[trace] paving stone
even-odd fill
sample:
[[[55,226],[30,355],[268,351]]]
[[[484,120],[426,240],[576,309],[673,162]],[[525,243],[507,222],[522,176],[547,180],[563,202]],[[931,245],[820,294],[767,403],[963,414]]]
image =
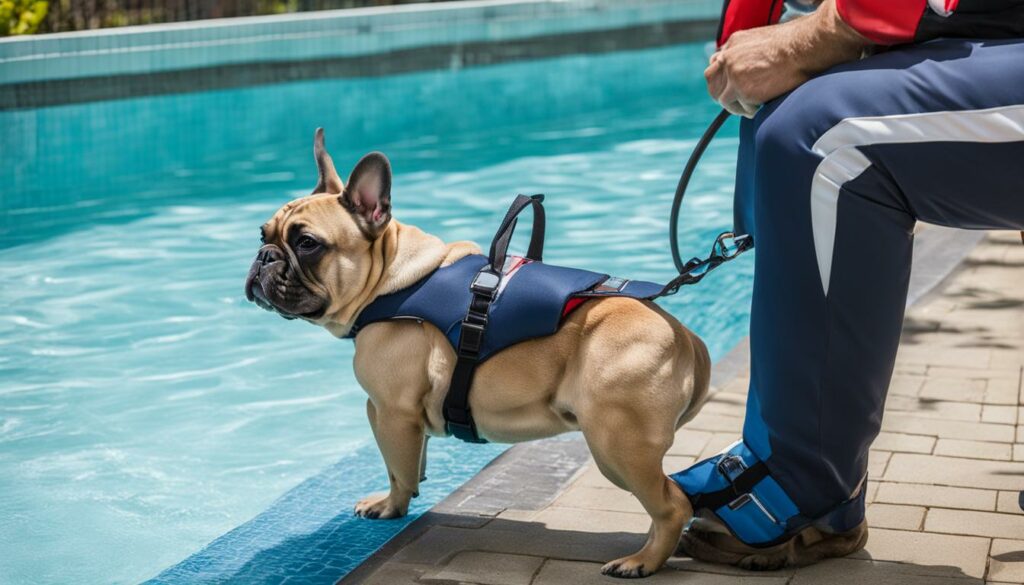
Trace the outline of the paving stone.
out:
[[[981,420],[987,422],[1005,424],[1017,424],[1017,411],[1019,407],[1015,406],[1005,405],[985,404],[982,409]]]
[[[984,582],[979,578],[967,576],[954,567],[932,566],[877,561],[869,559],[854,559],[849,557],[842,559],[832,559],[802,569],[795,574],[789,585],[980,585]]]
[[[641,514],[646,512],[633,494],[621,489],[598,488],[586,486],[574,486],[567,490],[553,502],[551,506],[569,508],[590,509],[636,513]]]
[[[609,534],[578,531],[551,530],[536,522],[511,522],[496,519],[483,528],[471,529],[442,526],[433,527],[420,537],[397,552],[391,561],[416,564],[439,565],[460,552],[473,550],[574,559],[603,563],[639,550],[646,538],[644,534],[618,532]]]
[[[951,378],[935,378],[929,377],[925,381],[919,394],[920,398],[925,399],[978,403],[984,401],[986,388],[986,381],[981,379]]]
[[[366,585],[416,585],[420,583],[419,578],[432,567],[421,565],[413,565],[395,562],[392,561],[385,564],[378,569],[362,582]]]
[[[745,400],[749,388],[750,380],[749,376],[736,376],[724,385],[722,389],[722,393],[734,394],[741,397]]]
[[[868,506],[866,512],[869,528],[884,528],[908,530],[920,530],[925,516],[926,508],[918,506],[898,505],[879,503],[875,503]]]
[[[528,510],[506,509],[499,513],[496,517],[505,520],[524,522],[532,521],[534,516],[540,511],[536,510]]]
[[[1020,400],[1019,391],[1019,382],[1007,379],[988,380],[984,395],[984,403],[989,404],[1018,405]]]
[[[1019,491],[999,491],[997,498],[996,511],[1003,513],[1021,514],[1024,515],[1024,511],[1021,510],[1019,503]]]
[[[867,545],[863,551],[856,553],[854,558],[868,558],[931,567],[930,573],[982,578],[984,575],[989,547],[989,540],[984,538],[935,534],[923,532],[870,528]]]
[[[961,368],[946,366],[931,366],[927,368],[928,376],[934,378],[948,379],[952,378],[982,380],[1004,379],[1017,380],[1019,372],[1013,368],[995,368],[977,369]]]
[[[1008,461],[1012,460],[1012,444],[955,439],[939,438],[934,451],[935,455],[942,455],[946,456]]]
[[[676,455],[697,456],[712,437],[714,433],[703,431],[699,431],[688,428],[684,428],[676,432],[674,442],[668,452],[671,455]]]
[[[729,398],[735,395],[724,395],[720,393],[706,403],[701,410],[701,413],[717,414],[726,416],[742,418],[745,414],[745,401],[738,401]]]
[[[688,579],[690,573],[711,573],[716,575],[749,576],[753,575],[750,571],[728,565],[702,562],[688,557],[678,556],[672,557],[667,561],[666,566],[678,571],[677,575],[688,575]],[[799,570],[795,568],[784,568],[767,573],[766,575],[789,578]]]
[[[1020,461],[1024,462],[1024,444],[1016,443],[1011,447],[1013,447],[1012,456],[1013,461]]]
[[[953,366],[965,368],[989,368],[993,350],[978,348],[934,347],[934,342],[927,347],[913,347],[901,346],[896,360],[908,363],[921,363],[929,365],[946,366]],[[952,332],[946,335],[951,343],[958,343],[964,341],[961,334]],[[937,339],[933,341],[942,342]]]
[[[919,363],[909,363],[897,361],[894,368],[894,373],[895,377],[904,376],[922,376],[927,373],[929,367],[927,364]]]
[[[697,458],[698,461],[717,455],[740,439],[741,434],[727,433],[716,433],[704,448],[702,452]]]
[[[1024,365],[1024,353],[1019,349],[999,349],[991,351],[990,363],[991,367],[998,368],[1019,367]]]
[[[980,536],[1004,538],[1019,538],[1024,535],[1024,515],[1006,514],[991,512],[970,511],[936,508],[928,511],[925,521],[925,530],[931,532],[953,534],[976,535]]]
[[[889,396],[886,402],[886,409],[891,412],[896,411],[913,412],[917,416],[929,418],[938,418],[951,420],[976,421],[981,420],[982,404],[973,403],[900,396]]]
[[[581,532],[604,533],[619,532],[646,533],[651,523],[650,517],[645,512],[637,513],[621,512],[590,509],[586,510],[550,507],[540,512],[534,517],[533,522],[539,523],[551,530],[560,530]]]
[[[923,375],[918,375],[907,373],[898,373],[893,376],[889,386],[889,396],[900,396],[917,397],[923,385],[925,378]],[[921,374],[926,370],[926,366],[920,366]]]
[[[590,460],[573,484],[573,485],[621,490],[604,477],[594,462]],[[664,473],[667,475],[680,471],[689,467],[696,461],[696,457],[684,456],[678,456],[668,455],[663,459],[662,466]]]
[[[590,462],[573,485],[574,486],[582,486],[597,487],[611,489],[619,489],[602,475],[593,462]]]
[[[991,559],[987,578],[991,580],[1013,583],[1024,583],[1024,540],[993,539],[990,554]]]
[[[482,585],[529,585],[540,566],[544,561],[544,557],[487,552],[468,551],[457,554],[441,569],[424,576],[421,581],[425,583],[471,582]]]
[[[875,481],[869,480],[867,485],[865,497],[865,502],[869,504],[873,503],[876,499],[877,494],[879,489],[879,482]]]
[[[934,447],[936,441],[935,437],[920,435],[914,435],[882,431],[878,436],[872,446],[873,449],[884,451],[897,452],[922,453],[931,453]]]
[[[941,420],[917,416],[911,413],[899,412],[889,412],[884,415],[882,429],[888,431],[960,439],[1013,443],[1015,430],[1012,425],[1000,425],[989,423]]]
[[[666,475],[670,475],[689,467],[698,460],[694,457],[688,456],[666,456],[663,460],[662,468]]]
[[[990,490],[905,483],[897,483],[883,482],[879,484],[874,501],[882,503],[907,504],[929,507],[940,507],[960,509],[971,509],[983,511],[994,511],[996,503],[996,491]]]
[[[703,585],[786,585],[788,577],[775,575],[771,573],[754,573],[746,572],[742,576],[706,573],[696,573],[666,568],[641,581],[646,585],[672,584]],[[590,585],[596,583],[621,584],[622,580],[600,575],[601,564],[559,560],[552,559],[543,565],[532,585]]]
[[[884,480],[911,483],[924,483],[951,486],[1010,490],[1019,489],[1024,480],[1024,463],[981,460],[898,453],[893,455],[885,473]]]
[[[869,453],[868,466],[868,475],[872,477],[882,477],[884,473],[892,454],[888,452],[880,451],[872,451]]]
[[[711,413],[706,414],[701,413],[686,425],[688,429],[715,432],[731,432],[736,434],[738,438],[742,429],[743,421],[742,417],[727,416]]]

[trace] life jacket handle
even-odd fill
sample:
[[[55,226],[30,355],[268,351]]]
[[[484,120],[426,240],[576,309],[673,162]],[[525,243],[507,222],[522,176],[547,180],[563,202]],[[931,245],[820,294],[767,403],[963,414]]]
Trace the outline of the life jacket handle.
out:
[[[529,206],[533,206],[533,223],[530,243],[526,257],[534,261],[541,261],[543,252],[546,220],[543,206],[544,194],[527,195],[518,194],[513,202],[500,225],[491,244],[489,258],[491,269],[495,274],[501,274],[511,239],[517,224],[517,216]]]

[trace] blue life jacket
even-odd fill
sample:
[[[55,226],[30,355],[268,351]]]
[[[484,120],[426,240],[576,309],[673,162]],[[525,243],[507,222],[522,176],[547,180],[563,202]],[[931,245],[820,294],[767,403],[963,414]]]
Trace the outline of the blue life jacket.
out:
[[[469,394],[476,366],[512,344],[556,333],[567,314],[587,299],[616,296],[650,300],[675,292],[681,284],[697,283],[706,272],[682,275],[668,285],[617,278],[585,270],[548,265],[541,261],[545,222],[541,194],[529,197],[519,195],[506,215],[492,243],[489,255],[470,255],[437,270],[407,288],[376,298],[360,313],[347,337],[354,338],[365,326],[384,320],[409,319],[430,323],[442,331],[456,351],[457,359],[443,409],[447,432],[467,442],[487,442],[478,435],[469,405]],[[751,546],[770,546],[786,540],[813,523],[842,532],[857,525],[862,517],[863,492],[824,518],[812,519],[804,516],[772,476],[766,464],[741,441],[724,452],[671,476],[687,495],[697,513],[715,513],[738,539]],[[506,256],[518,214],[530,205],[534,212],[533,234],[526,257]]]
[[[457,359],[443,408],[447,432],[463,440],[478,443],[487,442],[478,435],[469,405],[469,394],[476,367],[494,354],[516,343],[556,333],[567,314],[587,299],[614,296],[651,300],[662,294],[666,287],[656,283],[623,279],[585,270],[548,265],[541,262],[545,225],[542,195],[528,196],[518,195],[507,213],[492,243],[489,255],[471,255],[436,270],[409,287],[377,298],[361,311],[348,335],[353,338],[367,325],[384,320],[411,319],[430,323],[443,332],[456,351]],[[507,251],[519,214],[529,206],[533,207],[534,223],[527,257],[508,257]]]
[[[508,256],[501,274],[500,284],[490,305],[487,328],[476,360],[481,363],[498,352],[516,343],[553,334],[558,330],[563,320],[579,303],[573,301],[600,297],[621,296],[639,299],[652,299],[663,289],[663,285],[643,281],[627,280],[581,269],[561,267],[515,256]],[[473,295],[470,285],[479,272],[490,264],[487,257],[477,254],[465,257],[447,266],[438,269],[409,287],[377,298],[360,313],[349,336],[353,336],[369,324],[383,320],[410,319],[430,323],[443,332],[454,348],[458,348],[461,332],[460,325],[465,317]]]

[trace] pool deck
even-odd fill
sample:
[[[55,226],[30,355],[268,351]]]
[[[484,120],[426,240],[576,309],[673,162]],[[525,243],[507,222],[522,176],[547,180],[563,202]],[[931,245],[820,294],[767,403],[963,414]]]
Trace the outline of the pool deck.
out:
[[[1001,232],[988,235],[945,281],[909,308],[881,433],[871,453],[867,498],[870,535],[865,551],[804,569],[754,573],[677,558],[644,583],[800,585],[813,583],[926,585],[1010,584],[1024,582],[1024,514],[1017,505],[1018,490],[1024,489],[1024,254],[1019,233]],[[485,485],[496,495],[482,507],[461,491],[421,519],[342,583],[391,584],[565,585],[619,581],[599,575],[600,563],[635,551],[643,541],[650,522],[633,496],[612,486],[588,460],[552,497],[514,497],[502,499],[502,495],[538,488],[506,465],[501,474],[484,472],[475,480],[477,501]],[[666,472],[674,472],[697,460],[714,454],[739,437],[748,383],[746,367],[716,365],[715,395],[699,415],[680,432],[665,461]],[[564,473],[567,461],[587,456],[569,441],[553,449],[534,448],[535,454],[550,453],[534,464]]]

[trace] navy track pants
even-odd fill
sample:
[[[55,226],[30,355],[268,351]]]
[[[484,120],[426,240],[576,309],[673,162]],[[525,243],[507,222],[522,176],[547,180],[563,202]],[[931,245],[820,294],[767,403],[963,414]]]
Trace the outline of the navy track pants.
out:
[[[914,224],[918,221],[970,229],[1024,229],[1024,41],[941,40],[896,49],[833,69],[763,107],[754,119],[742,121],[736,195],[736,232],[753,234],[756,250],[751,332],[752,372],[743,438],[807,518],[818,518],[854,494],[866,474],[869,447],[878,433],[899,340],[909,278]]]

